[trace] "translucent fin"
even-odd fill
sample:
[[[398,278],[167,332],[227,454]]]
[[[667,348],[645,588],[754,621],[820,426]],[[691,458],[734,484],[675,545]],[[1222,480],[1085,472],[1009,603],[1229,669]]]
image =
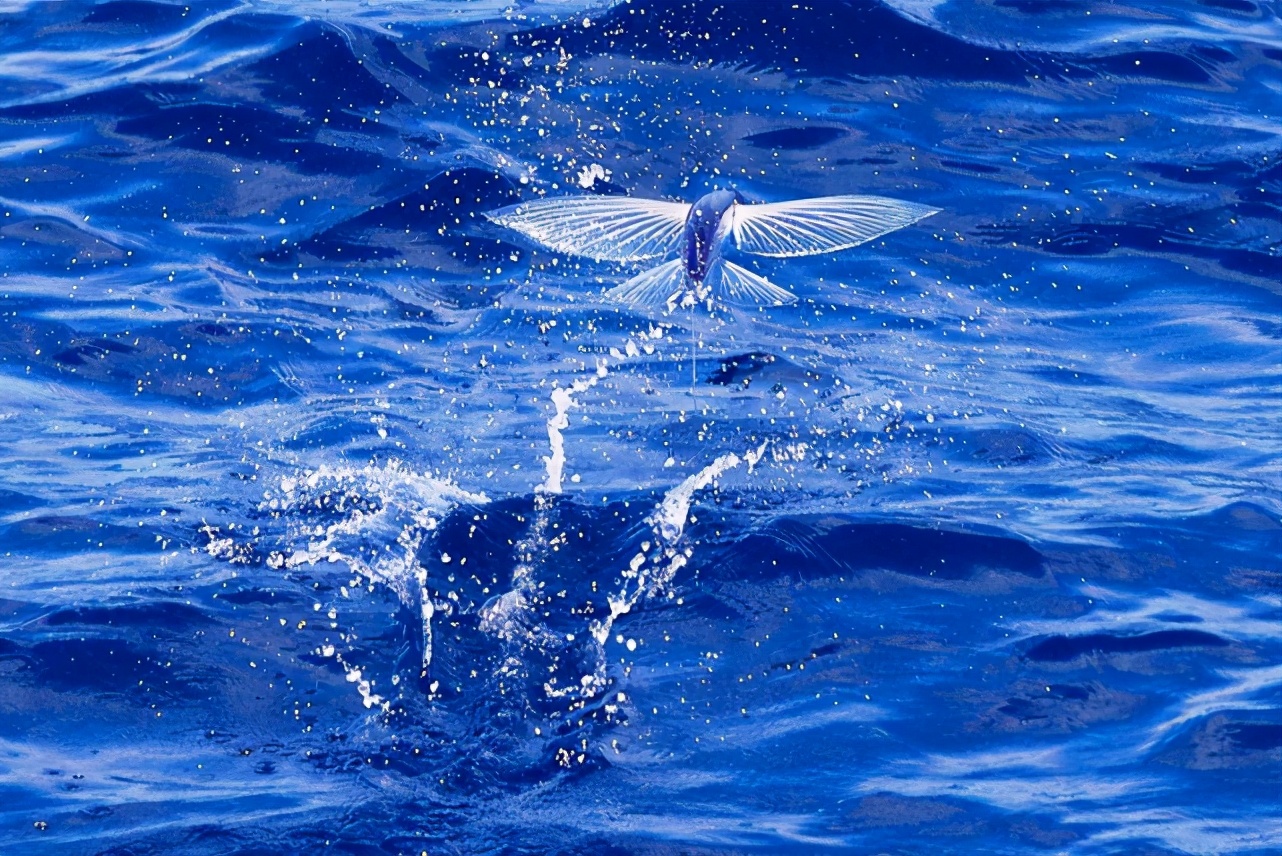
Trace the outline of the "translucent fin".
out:
[[[835,251],[853,247],[937,213],[938,209],[914,203],[881,197],[848,195],[824,197],[754,205],[736,204],[732,210],[732,232],[736,246],[744,252],[773,257],[795,257]]]
[[[677,259],[646,271],[618,286],[606,292],[606,299],[638,307],[648,307],[663,306],[672,302],[673,297],[682,293],[690,287],[690,281],[686,272],[683,260]]]
[[[774,284],[754,273],[723,259],[717,259],[709,269],[707,281],[712,284],[714,295],[730,303],[747,304],[781,305],[796,303],[798,298],[792,293]]]
[[[491,221],[519,232],[536,242],[558,252],[606,261],[632,262],[670,255],[681,247],[685,221],[690,208],[688,204],[636,198],[603,196],[599,197],[571,197],[537,200],[518,204],[484,215]]]

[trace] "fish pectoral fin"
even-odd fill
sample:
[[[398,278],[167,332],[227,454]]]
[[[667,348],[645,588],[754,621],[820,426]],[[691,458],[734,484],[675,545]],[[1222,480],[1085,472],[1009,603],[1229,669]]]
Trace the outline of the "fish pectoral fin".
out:
[[[714,295],[728,302],[742,304],[784,305],[796,303],[798,299],[793,293],[776,285],[754,273],[723,259],[719,259],[713,265],[709,272],[708,280],[714,284]]]
[[[736,248],[743,252],[774,257],[797,257],[848,249],[938,213],[938,209],[915,203],[882,197],[846,195],[794,200],[784,202],[757,204],[736,204],[731,211],[731,231]]]
[[[675,296],[689,288],[690,282],[686,272],[683,260],[677,259],[646,271],[607,291],[605,297],[609,300],[637,307],[655,307],[670,304]]]
[[[488,220],[518,232],[535,242],[558,252],[605,261],[633,262],[666,256],[680,249],[689,205],[667,201],[615,196],[601,197],[590,196],[541,199],[521,203],[483,214]]]

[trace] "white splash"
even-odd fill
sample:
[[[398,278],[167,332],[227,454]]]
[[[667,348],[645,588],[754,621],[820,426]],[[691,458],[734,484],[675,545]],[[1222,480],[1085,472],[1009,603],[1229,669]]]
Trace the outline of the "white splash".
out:
[[[561,494],[566,460],[565,456],[563,431],[569,427],[568,411],[577,404],[573,397],[586,391],[607,375],[607,365],[602,359],[598,364],[596,375],[577,380],[569,387],[558,387],[553,389],[550,396],[555,409],[554,415],[547,421],[547,429],[549,440],[550,454],[544,457],[547,475],[545,482],[537,490],[553,494]]]
[[[585,189],[591,189],[597,181],[608,182],[611,175],[610,171],[604,168],[599,163],[593,163],[582,168],[579,173],[576,180],[579,187]]]
[[[695,495],[735,468],[747,462],[750,472],[765,452],[767,443],[741,455],[730,453],[721,456],[670,490],[647,520],[656,538],[654,544],[646,540],[621,574],[624,583],[618,593],[607,597],[610,615],[591,623],[589,629],[596,646],[595,666],[592,672],[581,677],[578,683],[560,687],[549,681],[544,688],[549,697],[593,698],[608,687],[605,648],[616,620],[629,613],[644,598],[653,596],[669,586],[693,555],[693,546],[681,541]]]
[[[609,597],[610,615],[590,625],[590,635],[597,645],[594,671],[563,687],[550,680],[543,686],[549,697],[593,698],[607,686],[604,646],[616,621],[642,599],[667,587],[694,554],[692,546],[681,543],[695,495],[731,470],[746,463],[750,473],[766,452],[767,442],[742,454],[729,453],[721,456],[670,490],[647,520],[656,537],[654,544],[647,540],[622,574],[625,583],[621,592]],[[539,594],[535,571],[545,561],[555,506],[553,496],[562,492],[566,460],[563,432],[569,427],[569,410],[579,404],[575,398],[609,375],[608,361],[600,358],[595,373],[551,392],[554,413],[548,420],[549,454],[544,457],[547,478],[535,488],[534,513],[528,534],[515,545],[517,562],[513,569],[511,590],[490,600],[480,611],[480,629],[508,642],[550,648],[569,644],[575,637],[550,630],[539,620],[537,606]],[[654,327],[627,339],[622,348],[611,348],[610,355],[618,361],[655,350],[649,340],[664,337],[664,327]]]
[[[346,681],[355,684],[365,707],[370,710],[376,706],[385,711],[390,710],[390,703],[372,690],[373,681],[364,678],[361,669],[352,666],[343,660],[340,654],[336,658],[345,671]]]
[[[681,541],[695,494],[712,484],[730,470],[747,463],[750,472],[765,452],[768,444],[764,443],[740,456],[734,453],[722,455],[669,491],[647,520],[657,538],[657,544],[652,553],[648,543],[635,555],[622,575],[624,582],[623,589],[616,595],[609,597],[610,615],[592,626],[592,634],[600,646],[605,644],[617,619],[626,614],[642,599],[668,586],[693,555],[693,548]],[[605,682],[603,673],[598,676],[601,684]]]
[[[688,478],[667,493],[649,521],[656,532],[665,543],[674,543],[682,535],[694,494],[703,489],[730,470],[738,466],[746,460],[750,473],[765,451],[768,445],[764,443],[755,450],[747,452],[743,458],[731,453],[719,457],[706,467]]]
[[[568,387],[555,387],[550,394],[555,413],[547,420],[549,454],[543,457],[546,469],[546,480],[535,488],[533,521],[527,534],[515,544],[516,562],[512,574],[512,589],[488,602],[480,611],[481,629],[509,642],[521,641],[527,644],[547,644],[563,642],[537,620],[534,603],[537,598],[537,587],[534,582],[535,569],[541,564],[548,545],[548,536],[554,504],[551,496],[561,494],[566,462],[563,433],[569,426],[569,410],[578,404],[574,397],[590,389],[608,373],[606,361],[600,360],[594,375],[576,380]]]
[[[321,524],[306,520],[296,523],[290,537],[302,539],[306,543],[287,552],[275,552],[268,557],[268,566],[289,568],[322,563],[341,563],[373,584],[388,586],[406,607],[418,607],[422,621],[424,669],[430,664],[432,652],[431,620],[435,611],[427,586],[428,570],[417,558],[422,546],[444,517],[459,504],[483,504],[489,501],[486,495],[465,491],[452,483],[410,470],[395,460],[383,466],[324,466],[296,477],[281,478],[279,494],[269,494],[260,508],[277,514],[315,510],[327,511],[332,522]],[[370,541],[399,547],[366,554],[364,548]]]

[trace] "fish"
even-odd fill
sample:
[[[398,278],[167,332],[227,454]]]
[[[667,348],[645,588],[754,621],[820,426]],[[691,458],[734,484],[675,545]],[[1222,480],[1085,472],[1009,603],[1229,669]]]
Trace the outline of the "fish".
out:
[[[728,244],[741,253],[774,258],[792,258],[847,250],[938,213],[940,209],[917,203],[870,195],[841,195],[752,204],[736,190],[717,189],[691,203],[622,196],[557,197],[526,201],[484,214],[487,219],[553,251],[603,262],[638,263],[674,257],[642,272],[606,292],[607,299],[636,307],[691,305],[716,299],[732,304],[783,305],[797,302],[796,295],[722,255]]]

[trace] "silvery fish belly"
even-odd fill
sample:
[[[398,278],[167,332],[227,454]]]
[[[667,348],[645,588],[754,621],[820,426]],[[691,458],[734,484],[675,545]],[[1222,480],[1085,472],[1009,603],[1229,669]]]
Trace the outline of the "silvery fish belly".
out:
[[[937,213],[938,208],[876,196],[831,196],[751,205],[735,190],[711,191],[691,204],[624,197],[567,197],[527,201],[487,214],[488,219],[554,251],[605,261],[644,262],[676,254],[680,257],[651,268],[606,292],[607,299],[639,307],[673,305],[685,295],[706,286],[713,297],[731,303],[780,305],[796,301],[795,294],[722,257],[724,245],[746,254],[784,259],[847,250]]]

